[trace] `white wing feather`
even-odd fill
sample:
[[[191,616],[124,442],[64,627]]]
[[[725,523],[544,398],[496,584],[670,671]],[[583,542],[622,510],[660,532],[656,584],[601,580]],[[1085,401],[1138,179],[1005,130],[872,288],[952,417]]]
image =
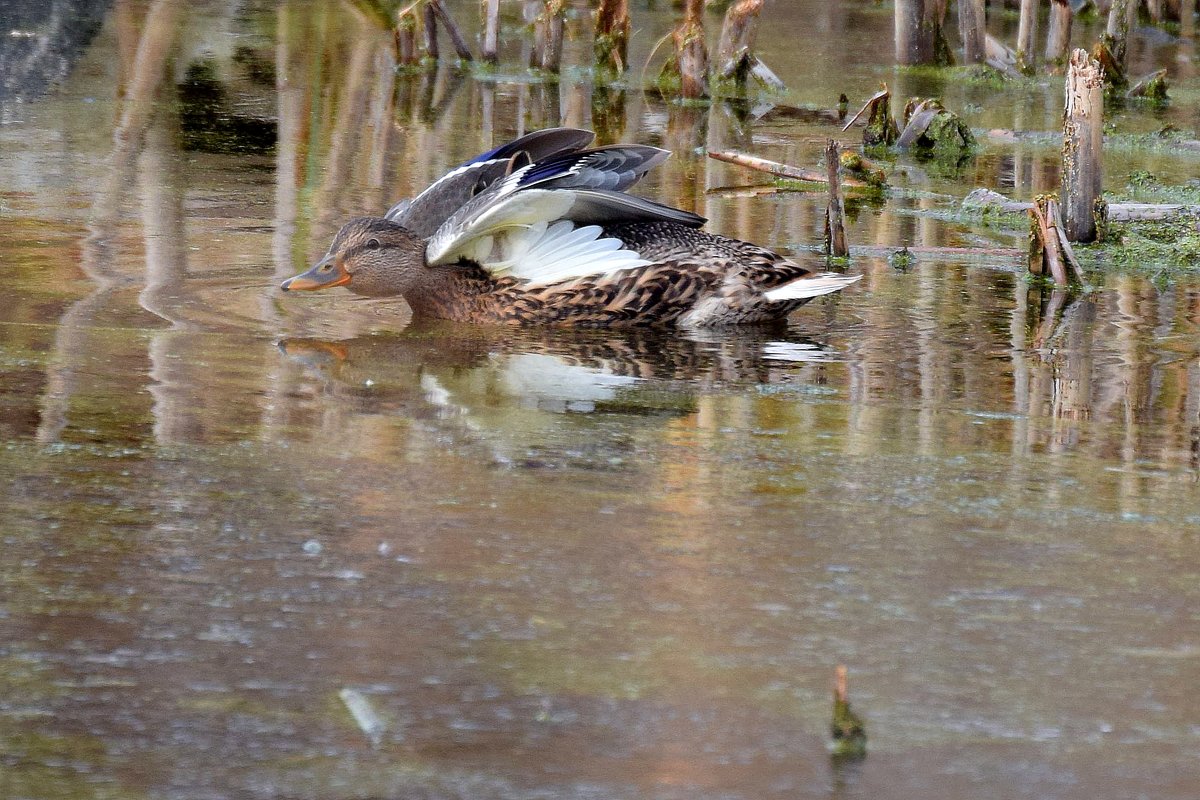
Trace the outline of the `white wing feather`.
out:
[[[466,208],[461,218],[452,217],[428,241],[426,253],[427,264],[434,265],[452,264],[463,255],[463,249],[475,238],[496,233],[510,227],[527,226],[542,222],[550,222],[560,218],[569,211],[575,200],[573,193],[566,191],[528,189],[498,200],[481,213],[473,213]],[[504,183],[514,180],[511,175]],[[501,192],[509,187],[503,186]]]
[[[564,218],[577,200],[573,190],[517,189],[520,176],[528,167],[502,180],[495,190],[497,194],[482,211],[465,210],[458,219],[452,218],[429,239],[426,252],[427,263],[434,266],[453,264],[463,257],[474,261],[495,275],[509,275],[537,285],[545,285],[584,276],[604,274],[652,264],[636,252],[624,249],[620,240],[603,235],[603,229],[596,225],[577,226]]]
[[[496,275],[507,275],[528,281],[531,285],[547,285],[575,278],[612,273],[621,270],[637,268],[654,263],[641,257],[637,252],[625,249],[621,240],[603,236],[603,229],[598,226],[575,227],[573,223],[563,220],[546,227],[534,226],[505,231],[499,251],[518,254],[513,258],[505,259],[494,257],[479,261],[484,268]]]
[[[779,301],[811,298],[833,293],[845,288],[861,279],[863,275],[843,275],[835,273],[828,273],[810,277],[800,278],[777,288],[765,292],[764,296],[771,301]]]

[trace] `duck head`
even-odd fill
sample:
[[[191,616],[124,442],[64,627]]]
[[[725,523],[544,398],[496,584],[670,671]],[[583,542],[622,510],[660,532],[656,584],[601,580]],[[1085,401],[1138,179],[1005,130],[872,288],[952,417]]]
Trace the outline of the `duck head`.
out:
[[[310,269],[283,282],[280,287],[283,291],[323,289],[343,285],[356,294],[371,297],[384,297],[401,295],[418,283],[427,271],[424,258],[426,242],[402,226],[383,218],[358,217],[347,222],[336,235],[327,254]]]

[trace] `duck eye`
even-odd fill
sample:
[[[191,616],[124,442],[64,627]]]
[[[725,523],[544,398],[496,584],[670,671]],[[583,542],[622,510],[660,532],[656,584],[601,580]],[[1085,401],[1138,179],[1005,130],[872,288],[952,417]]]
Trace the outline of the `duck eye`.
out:
[[[370,250],[376,250],[380,248],[380,243],[378,239],[372,238],[366,242],[366,248]]]

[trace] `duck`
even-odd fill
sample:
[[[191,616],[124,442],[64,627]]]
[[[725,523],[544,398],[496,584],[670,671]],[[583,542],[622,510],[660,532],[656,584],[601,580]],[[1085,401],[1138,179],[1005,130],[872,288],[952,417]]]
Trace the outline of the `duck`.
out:
[[[535,131],[484,153],[447,173],[413,198],[399,202],[380,217],[354,217],[341,226],[327,252],[313,267],[281,283],[284,292],[321,290],[341,286],[362,297],[403,297],[415,317],[479,324],[609,327],[666,326],[701,328],[779,321],[813,298],[837,292],[856,282],[862,276],[813,271],[765,247],[702,230],[706,218],[626,192],[642,177],[669,157],[671,152],[650,145],[625,144],[591,147],[593,132],[565,127]]]

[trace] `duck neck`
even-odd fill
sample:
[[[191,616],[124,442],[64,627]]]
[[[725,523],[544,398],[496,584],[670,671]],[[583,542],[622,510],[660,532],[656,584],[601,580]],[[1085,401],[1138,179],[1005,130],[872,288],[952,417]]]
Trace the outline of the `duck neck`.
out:
[[[487,273],[477,266],[453,265],[427,268],[422,275],[403,295],[413,312],[414,316],[420,316],[462,321],[470,321],[475,319],[483,297],[494,289],[495,283]]]

